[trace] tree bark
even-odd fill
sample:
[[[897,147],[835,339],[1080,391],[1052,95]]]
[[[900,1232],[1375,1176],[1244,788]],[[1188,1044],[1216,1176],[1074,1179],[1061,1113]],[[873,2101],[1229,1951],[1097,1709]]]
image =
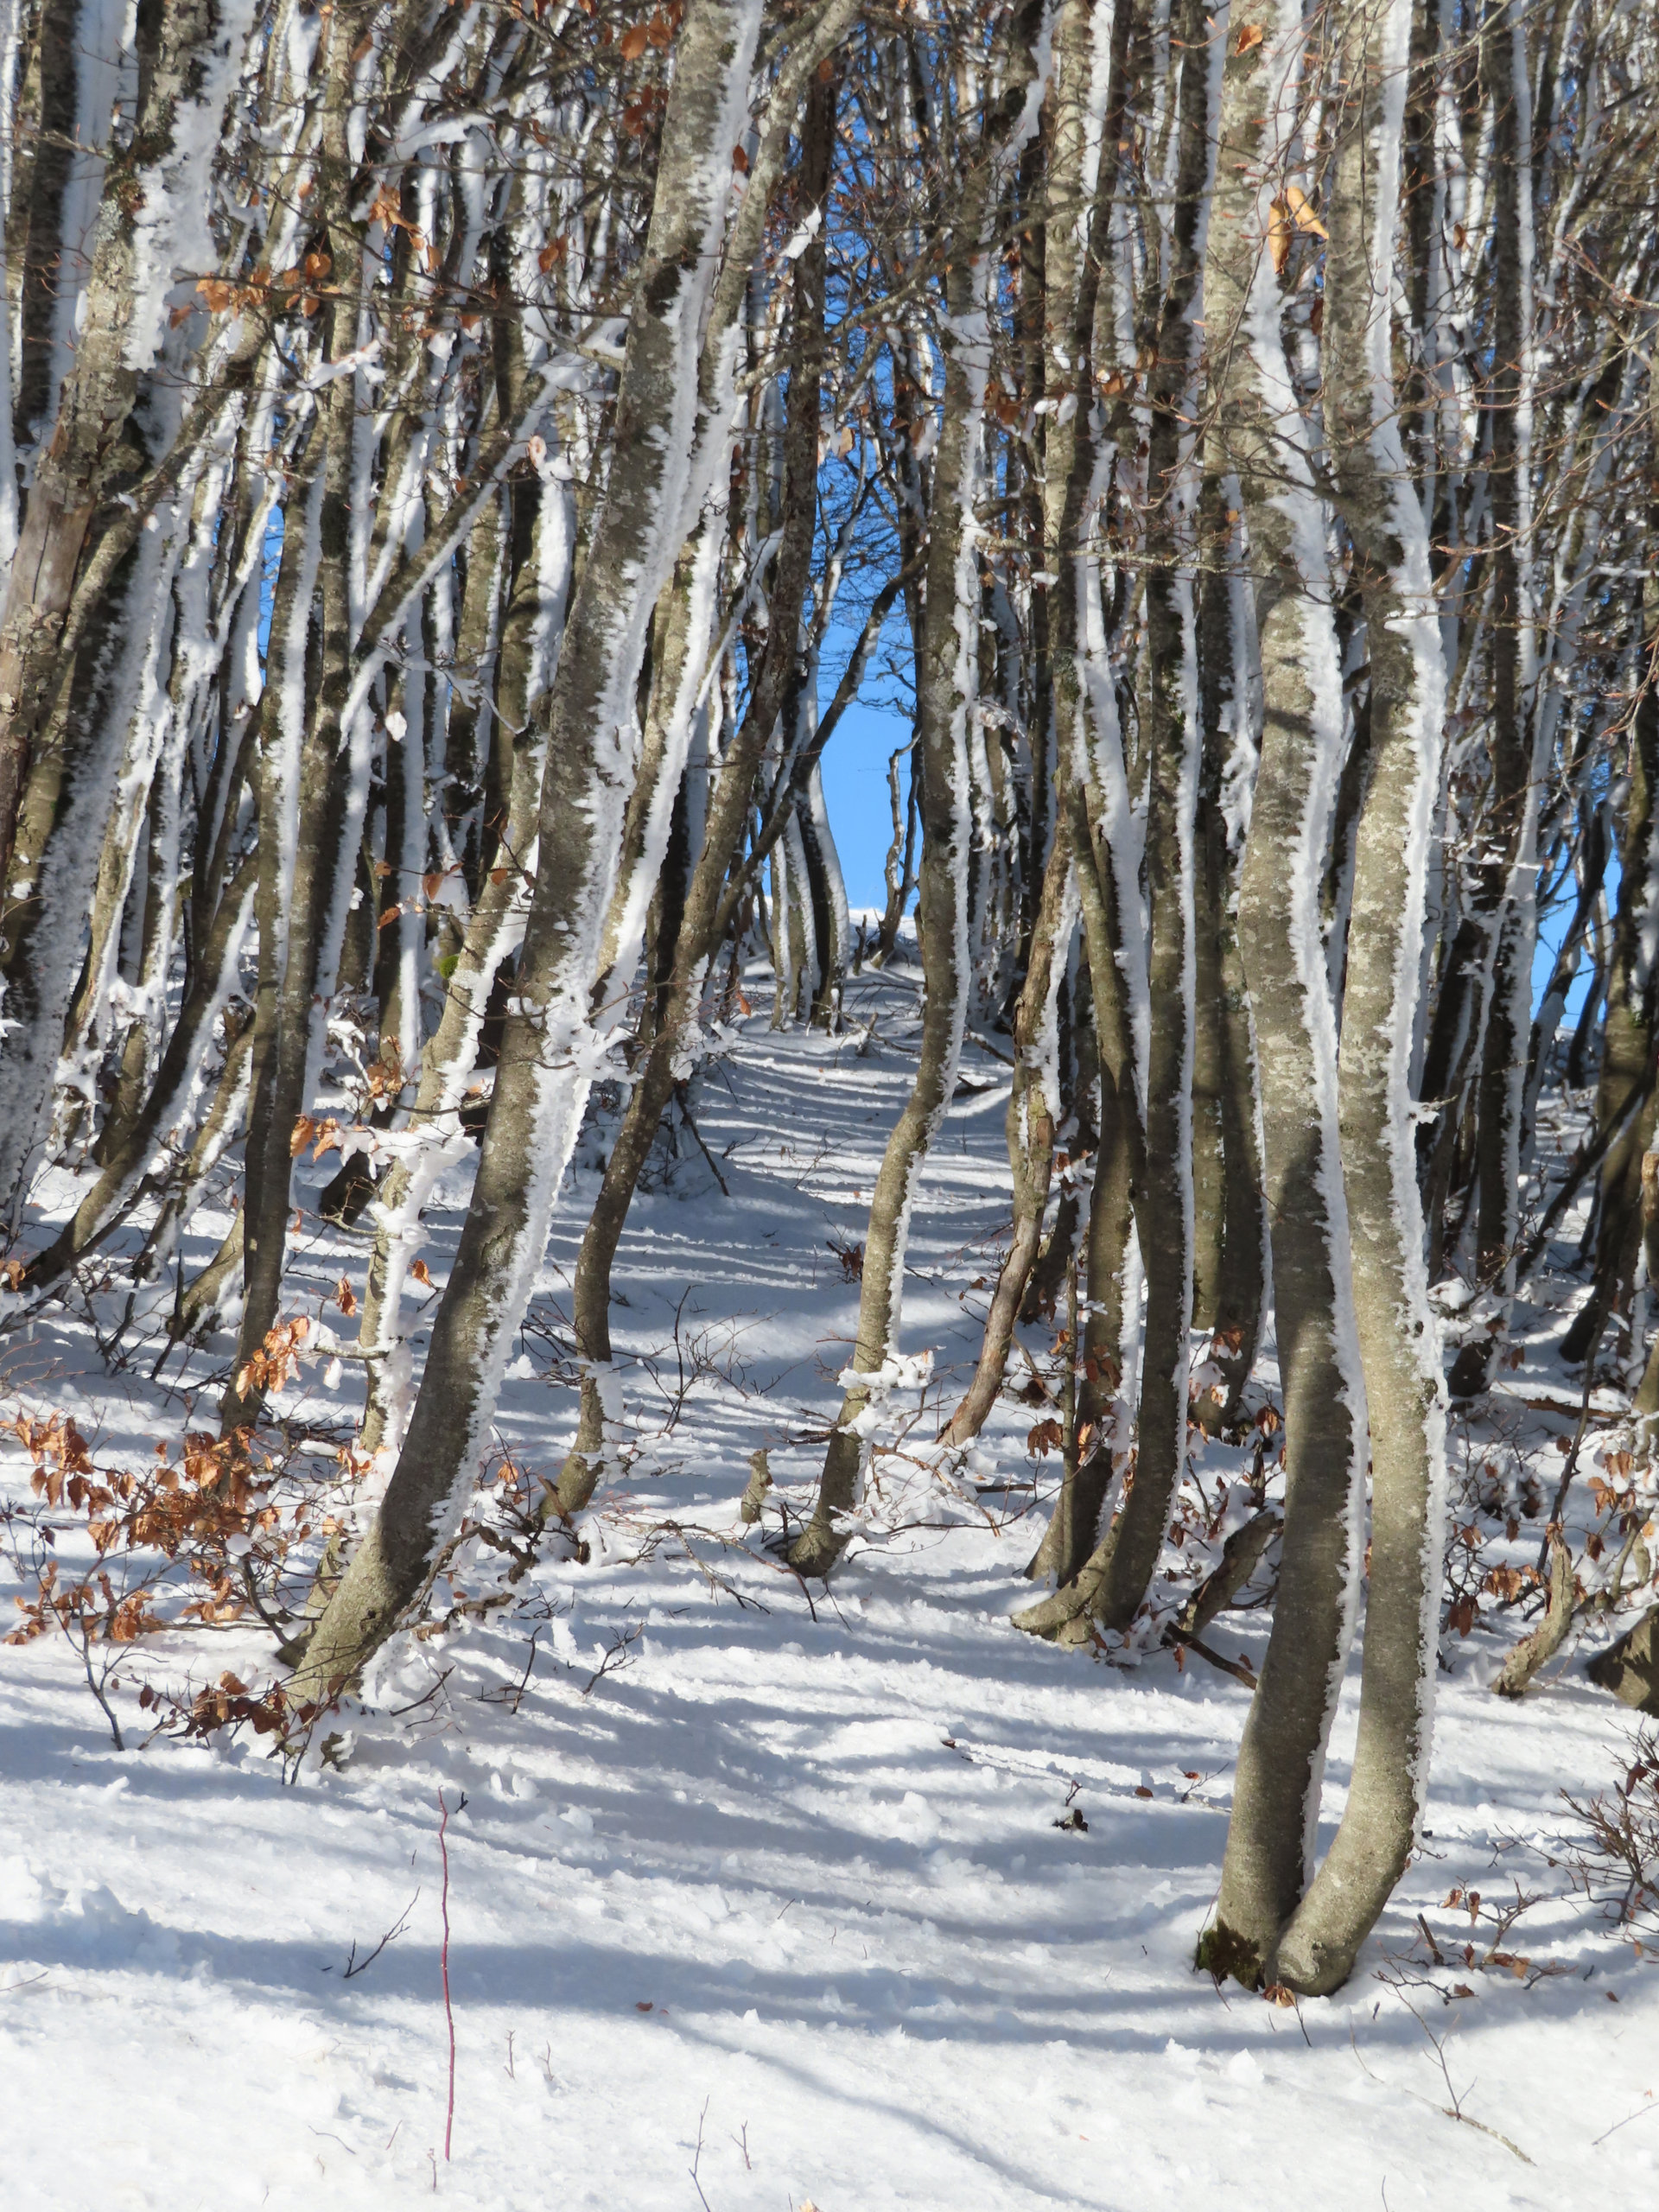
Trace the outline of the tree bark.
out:
[[[448,1287],[440,1305],[410,1428],[377,1515],[321,1617],[294,1683],[298,1696],[324,1696],[357,1673],[421,1587],[429,1561],[458,1522],[486,1446],[503,1368],[539,1268],[555,1193],[576,1135],[594,1065],[591,1000],[631,773],[632,700],[652,612],[725,452],[731,410],[729,349],[723,345],[757,250],[769,191],[762,184],[776,124],[755,162],[721,263],[732,172],[708,158],[708,148],[740,143],[761,12],[758,0],[690,0],[678,35],[649,226],[620,370],[614,440],[630,464],[612,475],[576,588],[550,698],[538,853],[516,1007],[506,1020],[476,1181]],[[788,54],[776,99],[791,122],[803,81],[843,33],[848,14],[830,10]],[[700,344],[705,311],[715,339],[714,353]]]
[[[1410,0],[1393,0],[1374,15],[1370,0],[1344,0],[1335,18],[1339,93],[1325,317],[1326,423],[1339,507],[1353,544],[1370,659],[1372,775],[1357,830],[1339,1063],[1339,1111],[1344,1188],[1350,1217],[1355,1313],[1370,1417],[1373,1480],[1370,1568],[1358,1738],[1346,1810],[1331,1850],[1268,1963],[1268,1977],[1306,1993],[1325,1993],[1342,1983],[1409,1859],[1426,1789],[1438,1643],[1445,1491],[1445,1399],[1436,1322],[1427,1300],[1409,1080],[1421,969],[1428,845],[1440,772],[1445,681],[1425,528],[1395,423],[1389,285],[1398,217],[1397,175],[1410,24]]]
[[[43,1129],[126,722],[123,707],[131,676],[117,639],[124,622],[143,636],[160,562],[144,523],[154,523],[225,406],[224,385],[239,378],[259,333],[214,339],[194,364],[168,334],[161,301],[175,272],[147,268],[141,237],[170,202],[207,192],[218,135],[195,110],[223,86],[213,49],[219,18],[207,0],[140,10],[136,20],[137,101],[132,131],[106,161],[73,349],[48,440],[38,457],[21,538],[0,607],[0,950],[10,1032],[0,1063],[0,1207],[20,1205]],[[200,388],[188,406],[182,396],[191,381]],[[150,467],[149,441],[164,448]]]
[[[614,1141],[578,1257],[573,1287],[573,1319],[583,1363],[578,1433],[560,1474],[555,1503],[566,1516],[585,1507],[607,1465],[620,1409],[608,1325],[612,1268],[635,1190],[676,1085],[683,1079],[689,1033],[698,1018],[708,972],[732,916],[728,877],[744,838],[757,770],[798,675],[800,617],[809,585],[816,524],[826,251],[821,230],[794,264],[796,293],[788,410],[783,438],[783,529],[777,550],[767,632],[743,721],[726,749],[674,938],[670,971],[658,1007],[645,1009],[650,1044]],[[679,739],[664,738],[663,752],[683,763],[690,695],[700,680],[708,626],[689,610],[683,621],[671,613],[663,626],[670,644],[659,675],[674,703],[659,713],[665,732],[678,721]],[[803,124],[798,185],[805,206],[823,207],[835,141],[836,87],[832,81],[812,86]],[[780,900],[774,905],[775,926],[789,925]],[[718,536],[711,521],[707,543]]]
[[[927,1154],[954,1091],[966,1014],[969,956],[968,868],[971,825],[968,805],[967,724],[976,686],[979,585],[974,508],[989,358],[975,324],[981,304],[985,237],[1005,167],[1023,150],[1016,135],[1035,125],[1027,91],[1036,73],[1035,33],[1042,15],[1039,0],[1023,0],[1011,27],[1001,92],[985,120],[974,164],[963,187],[954,233],[959,247],[945,279],[949,320],[944,347],[944,393],[934,470],[925,613],[918,657],[917,704],[922,834],[918,929],[924,976],[923,1027],[917,1074],[879,1170],[867,1231],[856,1335],[842,1405],[829,1442],[812,1516],[789,1554],[798,1573],[826,1575],[847,1541],[843,1518],[856,1504],[875,1405],[899,1328],[910,1218]]]
[[[1103,1628],[1121,1632],[1131,1624],[1150,1583],[1185,1461],[1190,1356],[1192,1211],[1190,1160],[1192,1065],[1193,817],[1200,735],[1188,653],[1193,620],[1189,547],[1184,550],[1177,512],[1181,478],[1190,466],[1186,423],[1192,397],[1200,286],[1199,237],[1211,155],[1206,34],[1200,0],[1182,0],[1178,14],[1185,48],[1178,107],[1179,153],[1168,253],[1169,276],[1156,331],[1156,363],[1148,379],[1152,420],[1147,470],[1152,509],[1147,535],[1147,725],[1142,736],[1148,775],[1146,861],[1149,922],[1148,975],[1152,1014],[1145,1109],[1145,1178],[1138,1210],[1158,1230],[1141,1240],[1147,1292],[1135,1483],[1119,1508],[1092,1612]]]
[[[1281,294],[1269,246],[1274,200],[1281,194],[1305,48],[1300,10],[1272,8],[1262,42],[1240,53],[1230,41],[1205,294],[1212,433],[1236,471],[1255,588],[1263,730],[1240,887],[1238,929],[1259,1058],[1275,1328],[1285,1419],[1286,1491],[1281,1560],[1271,1638],[1241,1744],[1216,1924],[1200,1946],[1200,1961],[1254,1986],[1305,1887],[1316,1827],[1325,1751],[1351,1636],[1357,1580],[1366,1399],[1356,1344],[1338,1136],[1337,1024],[1321,923],[1323,873],[1342,761],[1342,686],[1324,512],[1281,334]]]

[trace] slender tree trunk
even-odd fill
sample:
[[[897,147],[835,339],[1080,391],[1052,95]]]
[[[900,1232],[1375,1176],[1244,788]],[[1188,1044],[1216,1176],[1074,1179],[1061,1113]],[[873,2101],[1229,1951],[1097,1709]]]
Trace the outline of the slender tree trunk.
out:
[[[1199,297],[1201,216],[1211,170],[1210,84],[1205,16],[1198,0],[1180,0],[1179,25],[1185,49],[1179,99],[1179,156],[1169,248],[1169,279],[1158,327],[1147,468],[1152,511],[1147,543],[1147,724],[1142,739],[1148,770],[1147,849],[1151,1023],[1145,1114],[1145,1178],[1138,1211],[1158,1231],[1141,1239],[1147,1293],[1135,1481],[1114,1522],[1098,1593],[1090,1609],[1106,1629],[1121,1631],[1131,1625],[1154,1573],[1186,1455],[1192,1280],[1192,1201],[1190,1171],[1192,1035],[1193,992],[1192,830],[1200,736],[1192,664],[1192,586],[1185,567],[1178,509],[1185,472]]]
[[[1607,967],[1595,1125],[1601,1131],[1624,1118],[1643,1090],[1653,1086],[1659,1033],[1659,962],[1655,961],[1659,918],[1659,591],[1649,580],[1644,589],[1643,677],[1633,722],[1629,755],[1629,792],[1623,812],[1618,895]],[[1607,1316],[1627,1299],[1640,1240],[1642,1159],[1652,1142],[1656,1119],[1652,1097],[1605,1153],[1600,1175],[1594,1281],[1591,1295],[1562,1343],[1562,1357],[1573,1362],[1592,1357]],[[1598,989],[1592,982],[1567,1071],[1571,1084],[1584,1030],[1594,1021]],[[1659,473],[1659,386],[1657,382],[1649,392],[1650,448],[1654,470]],[[1659,495],[1648,506],[1653,526],[1659,531]]]
[[[1014,1017],[1014,1072],[1006,1124],[1014,1192],[1013,1238],[997,1277],[974,1376],[965,1395],[941,1433],[941,1442],[964,1445],[982,1430],[1001,1389],[1016,1319],[1038,1256],[1052,1172],[1056,1122],[1059,1104],[1055,1000],[1076,913],[1070,820],[1064,815],[1056,826],[1029,943],[1028,963]]]
[[[1531,556],[1532,118],[1526,10],[1517,2],[1496,10],[1487,30],[1485,59],[1494,105],[1494,346],[1490,491],[1493,536],[1491,791],[1489,841],[1501,844],[1507,864],[1496,870],[1491,972],[1477,1096],[1477,1271],[1483,1285],[1512,1292],[1536,918],[1538,780],[1528,727],[1535,710],[1529,573]],[[1489,1334],[1465,1347],[1452,1370],[1452,1395],[1472,1397],[1485,1388],[1497,1340]]]
[[[788,128],[806,79],[843,35],[851,9],[823,16],[783,66],[772,124],[720,258],[734,173],[708,158],[708,148],[741,143],[761,12],[758,0],[690,0],[677,43],[652,213],[620,373],[614,440],[631,464],[612,476],[576,588],[550,696],[538,854],[516,1007],[506,1020],[477,1179],[407,1436],[379,1510],[321,1617],[295,1684],[298,1696],[323,1696],[355,1673],[390,1632],[461,1512],[486,1446],[503,1369],[542,1258],[553,1198],[576,1135],[593,1068],[591,1001],[632,768],[632,702],[652,612],[725,454],[732,410],[730,343]],[[712,344],[699,345],[706,311]]]
[[[360,800],[341,789],[354,764],[345,717],[353,677],[350,576],[355,378],[337,374],[323,388],[312,434],[315,474],[304,499],[281,650],[310,677],[302,737],[294,728],[296,684],[271,683],[265,690],[258,902],[261,947],[254,1088],[247,1145],[244,1302],[235,1369],[220,1406],[226,1433],[251,1423],[264,1400],[257,1360],[277,1314],[286,1248],[297,1125],[305,1108],[318,1007],[334,980],[327,941],[341,869],[353,873]],[[357,351],[362,245],[341,215],[352,172],[346,136],[354,47],[365,13],[361,6],[339,8],[328,25],[328,90],[318,171],[321,207],[327,212],[335,285],[326,358],[336,363]],[[317,667],[309,669],[313,596],[316,600]],[[288,570],[290,546],[285,529],[283,566]]]
[[[50,440],[40,454],[0,612],[0,880],[5,887],[0,952],[11,1033],[0,1078],[0,1205],[16,1196],[37,1143],[79,961],[74,957],[91,887],[86,879],[99,849],[118,744],[64,666],[72,601],[79,589],[83,630],[98,607],[99,629],[108,632],[135,566],[124,557],[136,531],[130,493],[148,456],[130,427],[142,381],[157,351],[152,303],[137,300],[134,214],[148,194],[206,191],[213,139],[179,123],[213,74],[203,67],[215,17],[207,0],[140,12],[137,30],[140,92],[137,130],[126,151],[108,162],[70,372],[64,384]],[[35,170],[43,191],[60,155],[46,149]],[[31,249],[29,283],[52,283],[52,274]],[[43,51],[42,68],[54,84],[67,57]],[[25,316],[25,359],[38,377],[40,356]],[[56,836],[63,811],[77,817],[67,838]],[[29,382],[27,392],[49,406],[50,391]],[[157,410],[165,424],[175,404],[168,397]],[[42,40],[60,35],[48,20]],[[175,137],[186,149],[175,164]]]
[[[1015,1618],[1017,1624],[1082,1640],[1089,1630],[1075,1628],[1098,1588],[1100,1524],[1110,1482],[1131,1449],[1123,1357],[1136,1165],[1144,1161],[1144,1141],[1117,962],[1118,934],[1095,856],[1083,791],[1084,771],[1074,749],[1065,772],[1089,974],[1096,1141],[1084,1243],[1085,1287],[1074,1444],[1063,1471],[1061,1493],[1042,1541],[1027,1572],[1034,1579],[1053,1574],[1057,1597]]]
[[[583,1363],[578,1433],[559,1478],[555,1503],[567,1516],[586,1507],[607,1465],[622,1410],[609,1333],[612,1268],[638,1182],[683,1067],[688,1034],[698,1017],[707,974],[733,915],[728,876],[741,848],[759,764],[798,675],[799,619],[809,586],[816,524],[826,251],[821,232],[798,258],[788,413],[782,440],[784,524],[776,556],[766,645],[760,655],[746,715],[725,753],[675,934],[671,967],[658,1012],[647,1008],[650,1044],[614,1141],[579,1254],[573,1287],[572,1315]],[[708,590],[703,589],[700,611],[664,625],[672,646],[660,669],[674,703],[663,710],[664,757],[676,757],[675,781],[683,771],[695,695],[708,648]],[[813,85],[803,124],[798,185],[805,205],[823,207],[834,149],[836,86],[830,81]],[[790,915],[782,899],[774,902],[774,926],[786,930]],[[705,539],[712,546],[720,533],[711,519]]]
[[[516,522],[522,534],[499,651],[493,716],[511,761],[505,816],[496,820],[496,864],[485,875],[448,976],[438,1027],[424,1045],[410,1129],[399,1135],[392,1164],[377,1192],[375,1240],[366,1274],[358,1343],[367,1369],[366,1404],[359,1448],[383,1461],[380,1475],[389,1474],[413,1407],[411,1362],[398,1325],[404,1287],[421,1240],[421,1211],[443,1172],[472,1152],[473,1139],[462,1114],[475,1071],[492,994],[521,944],[537,862],[537,816],[546,753],[540,682],[545,632],[559,634],[570,580],[574,520],[563,487],[533,478],[513,485]],[[516,412],[524,404],[522,352],[514,346],[502,410]],[[378,1484],[359,1508],[378,1501]]]
[[[1233,591],[1224,488],[1210,454],[1206,453],[1198,534],[1206,564],[1198,598],[1200,757],[1193,835],[1193,1024],[1191,1127],[1193,1230],[1192,1325],[1211,1332],[1218,1326],[1226,1227],[1228,1160],[1225,1128],[1226,1014],[1222,946],[1232,889],[1221,798],[1224,713],[1241,671],[1230,606]],[[1205,325],[1213,319],[1213,255],[1205,276]],[[1219,213],[1211,210],[1211,241]]]
[[[31,1290],[48,1288],[116,1226],[143,1184],[158,1142],[167,1138],[188,1101],[213,1033],[235,987],[241,948],[253,904],[257,868],[250,855],[225,891],[207,944],[201,950],[195,978],[143,1104],[111,1147],[98,1180],[55,1240],[29,1263],[24,1281]]]
[[[968,877],[970,828],[966,735],[977,674],[977,621],[963,614],[980,601],[975,501],[989,359],[976,324],[984,279],[984,238],[1005,166],[1017,160],[1037,117],[1027,94],[1038,65],[1033,37],[1042,13],[1038,0],[1024,0],[1011,31],[1003,92],[985,123],[976,163],[963,188],[955,236],[964,244],[946,278],[950,322],[944,346],[945,388],[934,471],[924,625],[918,657],[917,690],[922,833],[919,931],[924,976],[923,1026],[918,1063],[910,1096],[889,1139],[874,1190],[867,1232],[855,1343],[842,1406],[829,1443],[812,1517],[789,1554],[798,1572],[825,1575],[847,1541],[842,1519],[855,1506],[867,1453],[866,1433],[898,1335],[910,1218],[929,1149],[954,1091],[969,989]]]

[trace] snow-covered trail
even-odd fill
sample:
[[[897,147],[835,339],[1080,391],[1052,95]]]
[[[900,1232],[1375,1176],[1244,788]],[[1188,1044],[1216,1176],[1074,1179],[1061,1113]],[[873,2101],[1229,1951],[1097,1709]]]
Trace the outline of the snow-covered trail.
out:
[[[593,1522],[591,1561],[538,1566],[507,1614],[397,1649],[334,1767],[283,1787],[257,1745],[116,1751],[61,1641],[6,1650],[0,1666],[0,2069],[9,2116],[0,2203],[11,2208],[396,2206],[437,2196],[500,2212],[551,2205],[719,2212],[1077,2207],[1631,2206],[1652,2201],[1659,2147],[1659,1975],[1600,1934],[1546,1853],[1573,1825],[1558,1791],[1605,1786],[1626,1726],[1613,1704],[1571,1677],[1510,1708],[1485,1690],[1499,1647],[1478,1632],[1444,1678],[1426,1846],[1346,1991],[1296,2012],[1213,1986],[1189,1961],[1217,1880],[1243,1688],[1160,1655],[1127,1672],[1033,1643],[1006,1625],[1038,1528],[1022,1509],[1032,1470],[1017,1406],[988,1437],[977,1496],[890,1460],[876,1521],[824,1597],[743,1539],[735,1506],[760,1442],[791,1510],[804,1511],[857,1295],[825,1239],[855,1239],[907,1065],[904,983],[866,984],[878,1043],[771,1033],[757,1012],[728,1068],[702,1088],[697,1123],[731,1190],[642,1197],[621,1251],[617,1336],[642,1433],[639,1458]],[[957,1300],[1005,1212],[1004,1070],[970,1047],[966,1081],[930,1164],[912,1245],[906,1343],[965,1373],[977,1333]],[[87,1338],[60,1313],[9,1364],[32,1403],[73,1404],[112,1458],[184,1426],[184,1408],[130,1376],[88,1373]],[[541,1471],[553,1471],[575,1407],[532,1327],[503,1404],[503,1434]],[[1469,1914],[1442,1904],[1453,1886],[1500,1893],[1541,1893],[1504,1942],[1549,1977],[1461,1964]],[[440,1792],[448,1807],[450,1968],[456,2050],[453,2161],[442,2158],[448,2055],[441,1974]],[[240,1631],[142,1662],[152,1675],[261,1663]],[[587,1210],[586,1183],[563,1198],[545,1281],[555,1303]],[[1212,1632],[1224,1650],[1260,1655],[1262,1616],[1231,1613]],[[1335,1733],[1325,1834],[1333,1827],[1353,1735],[1351,1700]],[[306,1263],[331,1283],[363,1249],[328,1232]],[[1414,1917],[1422,1911],[1448,1965],[1434,1971]],[[435,1227],[434,1277],[454,1230]]]

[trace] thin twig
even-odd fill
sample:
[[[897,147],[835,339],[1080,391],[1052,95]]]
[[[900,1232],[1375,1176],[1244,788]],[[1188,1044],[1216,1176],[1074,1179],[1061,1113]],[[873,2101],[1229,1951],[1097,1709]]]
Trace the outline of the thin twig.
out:
[[[706,2098],[699,2120],[697,2136],[692,2166],[689,2171],[705,2212],[711,2212],[705,2193],[702,2190],[698,2172],[702,2145],[703,2127],[709,2101]]]
[[[1640,2107],[1624,2119],[1615,2123],[1600,2136],[1593,2139],[1592,2147],[1597,2147],[1611,2134],[1634,2120],[1659,2109],[1659,2103],[1649,2102]],[[1648,2095],[1651,2097],[1652,2093],[1649,2091]]]
[[[406,1930],[410,1914],[422,1891],[417,1888],[414,1897],[395,1924],[384,1934],[372,1950],[360,1961],[357,1961],[355,1939],[353,1940],[343,1976],[346,1981],[366,1971],[391,1942],[395,1941]],[[323,1972],[334,1971],[332,1967],[324,1967]]]

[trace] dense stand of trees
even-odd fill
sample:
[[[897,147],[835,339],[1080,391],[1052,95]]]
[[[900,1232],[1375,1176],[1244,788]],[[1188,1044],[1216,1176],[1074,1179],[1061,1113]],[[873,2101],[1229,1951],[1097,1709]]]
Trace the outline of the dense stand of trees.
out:
[[[777,1022],[836,1026],[849,963],[890,960],[913,891],[924,992],[920,1058],[873,1192],[849,1386],[793,1565],[832,1573],[900,1359],[906,1239],[969,1027],[1008,1039],[1013,1230],[944,1452],[969,1446],[999,1400],[1021,1316],[1065,1316],[1062,1484],[1020,1628],[1083,1645],[1142,1613],[1194,1433],[1236,1434],[1269,1316],[1283,1394],[1285,1497],[1239,1533],[1236,1573],[1281,1541],[1274,1631],[1247,1722],[1210,1966],[1315,1993],[1339,1984],[1406,1863],[1423,1801],[1440,1605],[1447,1393],[1431,1285],[1460,1271],[1482,1300],[1449,1389],[1478,1397],[1550,1228],[1532,1169],[1547,1092],[1592,1093],[1567,1185],[1594,1195],[1567,1359],[1642,1373],[1659,931],[1659,35],[1631,0],[3,0],[5,391],[0,394],[0,1176],[12,1324],[119,1249],[129,1327],[238,1332],[221,1410],[227,1439],[256,1432],[274,1382],[300,1151],[343,1141],[323,1211],[373,1227],[359,1325],[361,1497],[289,1653],[298,1697],[336,1693],[416,1604],[479,1474],[500,1380],[598,1077],[625,1075],[574,1287],[581,1420],[548,1513],[577,1516],[615,1460],[623,1407],[608,1335],[611,1271],[636,1185],[753,952],[771,953]],[[878,663],[914,698],[880,928],[855,940],[818,774],[838,721]],[[470,1205],[418,1371],[404,1305],[439,1178],[476,1156]],[[1325,1745],[1366,1582],[1359,1740],[1346,1813],[1323,1865],[1309,1866]],[[194,1209],[234,1175],[232,1232],[193,1280],[177,1263]],[[73,1213],[46,1224],[29,1198],[43,1161],[79,1170]],[[1652,1623],[1628,1647],[1623,1694],[1652,1694]],[[357,1116],[322,1120],[344,1072]],[[1659,1359],[1636,1403],[1659,1416]]]

